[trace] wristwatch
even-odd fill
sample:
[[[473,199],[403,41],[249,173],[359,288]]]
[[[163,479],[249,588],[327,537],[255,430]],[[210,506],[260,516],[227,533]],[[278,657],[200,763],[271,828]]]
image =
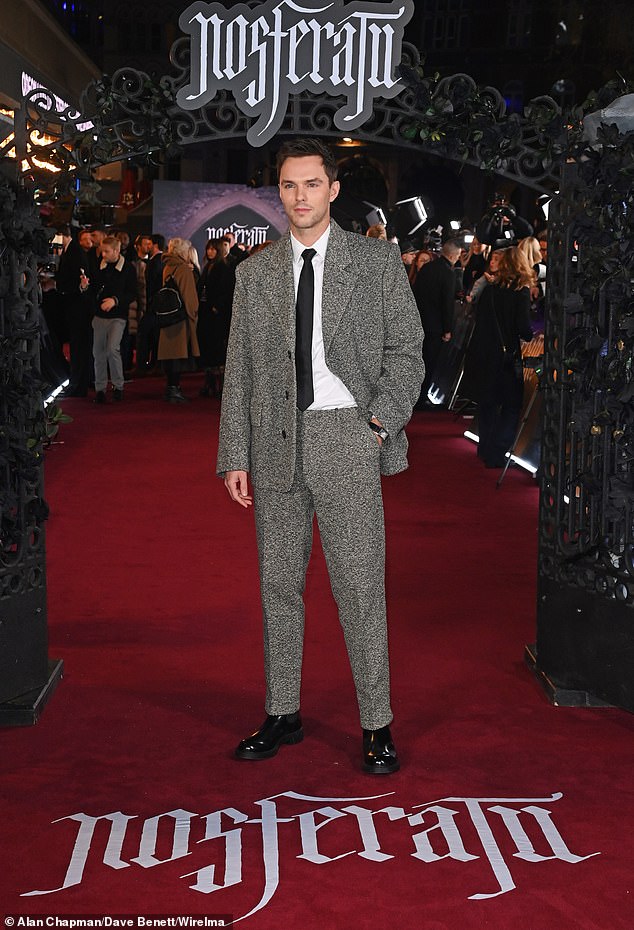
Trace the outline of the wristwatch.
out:
[[[389,434],[387,430],[382,426],[370,420],[368,421],[368,425],[372,431],[376,433],[380,437],[383,442],[387,441],[389,438]]]

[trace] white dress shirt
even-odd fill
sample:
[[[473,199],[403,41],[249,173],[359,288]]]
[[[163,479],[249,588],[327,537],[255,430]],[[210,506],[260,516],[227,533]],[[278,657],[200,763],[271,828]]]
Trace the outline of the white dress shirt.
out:
[[[329,226],[319,239],[311,246],[316,252],[312,260],[314,272],[314,300],[312,346],[312,362],[314,399],[308,410],[345,408],[357,406],[354,398],[339,378],[330,371],[326,364],[322,325],[322,298],[324,263],[330,228]],[[302,254],[307,247],[298,241],[291,233],[291,242],[293,254],[293,268],[295,296],[297,296],[298,283],[303,264]]]

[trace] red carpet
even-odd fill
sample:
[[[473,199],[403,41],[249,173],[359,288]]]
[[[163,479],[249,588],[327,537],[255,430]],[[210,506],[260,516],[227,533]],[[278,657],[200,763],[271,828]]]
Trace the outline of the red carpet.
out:
[[[264,763],[239,763],[231,758],[234,744],[262,721],[263,681],[253,515],[234,506],[214,473],[218,404],[198,397],[185,409],[164,405],[158,379],[131,385],[123,405],[98,408],[79,398],[62,404],[74,418],[47,456],[50,655],[65,662],[65,676],[37,727],[1,731],[0,925],[4,915],[232,915],[251,930],[394,927],[415,930],[615,930],[634,927],[632,860],[634,719],[623,711],[553,709],[522,662],[524,645],[534,640],[537,494],[533,479],[513,468],[499,491],[461,434],[464,425],[446,414],[417,414],[410,430],[412,468],[385,482],[395,736],[404,768],[394,777],[373,780],[360,772],[358,723],[350,674],[320,551],[310,566],[303,702],[306,740]],[[200,383],[194,377],[184,387],[193,395]]]

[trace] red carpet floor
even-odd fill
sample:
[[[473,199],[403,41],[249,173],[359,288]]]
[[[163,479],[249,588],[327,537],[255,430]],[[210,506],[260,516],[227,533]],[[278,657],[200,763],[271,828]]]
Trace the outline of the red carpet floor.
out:
[[[375,780],[360,772],[358,724],[352,684],[321,553],[317,547],[309,570],[303,707],[306,739],[264,763],[239,763],[232,758],[233,746],[262,720],[262,656],[253,516],[232,504],[214,473],[218,404],[198,397],[185,409],[164,405],[158,379],[132,384],[122,405],[99,408],[79,398],[62,404],[74,418],[47,456],[50,655],[65,662],[65,676],[37,726],[0,732],[0,915],[43,915],[232,915],[250,930],[395,927],[410,930],[630,930],[634,927],[633,814],[634,717],[615,709],[572,710],[552,707],[523,663],[523,645],[534,641],[537,492],[532,478],[514,468],[499,491],[461,434],[464,424],[445,414],[417,414],[410,429],[412,468],[384,482],[388,533],[388,578],[396,739],[404,767],[393,777]],[[200,383],[193,377],[185,387],[193,395]]]

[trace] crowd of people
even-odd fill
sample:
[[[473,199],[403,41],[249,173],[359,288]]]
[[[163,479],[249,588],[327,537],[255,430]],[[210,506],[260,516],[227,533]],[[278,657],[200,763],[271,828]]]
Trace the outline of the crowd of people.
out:
[[[159,373],[165,376],[165,398],[169,403],[184,404],[189,400],[181,388],[181,373],[201,369],[205,375],[201,395],[219,397],[222,390],[236,266],[267,243],[250,250],[237,244],[233,232],[207,242],[202,263],[190,240],[174,237],[167,242],[162,234],[140,234],[131,242],[128,232],[97,227],[78,229],[73,236],[67,226],[57,230],[59,257],[53,274],[47,274],[43,304],[48,333],[61,356],[61,346],[68,344],[69,380],[64,396],[89,397],[94,390],[94,403],[103,405],[109,401],[108,384],[112,386],[112,400],[116,403],[123,401],[125,381]],[[173,325],[164,325],[155,305],[159,292],[166,288],[175,292],[182,309]]]
[[[426,370],[418,409],[434,409],[434,404],[428,399],[444,344],[451,343],[457,299],[471,308],[470,337],[463,360],[464,369],[460,387],[460,394],[477,405],[479,436],[478,454],[488,468],[501,468],[516,436],[523,401],[524,385],[521,341],[530,341],[543,324],[547,251],[547,233],[543,231],[533,236],[533,227],[517,214],[504,197],[496,193],[475,231],[463,230],[458,238],[416,249],[409,243],[402,244],[402,256],[420,313],[425,335],[423,353]]]
[[[55,278],[56,294],[46,293],[47,324],[60,345],[68,341],[70,372],[66,396],[93,396],[97,405],[109,402],[108,383],[114,403],[123,401],[125,381],[161,373],[165,376],[165,399],[172,404],[185,404],[188,399],[181,386],[181,375],[189,370],[205,372],[200,395],[219,398],[222,393],[236,266],[269,243],[249,249],[237,243],[232,232],[207,242],[201,262],[189,239],[140,234],[131,242],[126,230],[109,231],[97,226],[71,234],[67,226],[57,231],[60,253]],[[516,213],[505,198],[497,193],[474,230],[465,230],[441,243],[432,237],[418,246],[406,240],[400,243],[401,254],[418,307],[425,334],[423,351],[426,373],[417,409],[431,409],[428,394],[445,344],[452,342],[456,299],[470,307],[473,320],[472,333],[465,357],[461,393],[478,405],[480,443],[478,453],[488,467],[501,467],[518,425],[523,393],[520,340],[528,340],[543,318],[547,240],[545,231],[534,237],[532,227]],[[158,293],[165,287],[176,290],[182,309],[178,322],[164,327],[153,307]],[[381,222],[368,227],[366,237],[388,240],[387,228]]]

